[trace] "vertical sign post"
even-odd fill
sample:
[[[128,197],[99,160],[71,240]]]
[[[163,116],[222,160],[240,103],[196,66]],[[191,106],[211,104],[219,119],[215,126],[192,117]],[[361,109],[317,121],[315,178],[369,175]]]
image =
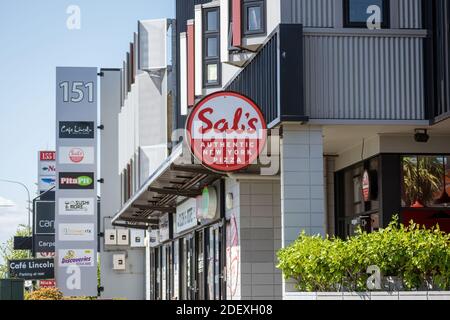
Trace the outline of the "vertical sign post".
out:
[[[55,199],[56,203],[55,230],[56,234],[55,253],[55,264],[56,284],[65,296],[97,296],[97,179],[97,68],[83,68],[59,67],[56,71],[56,133],[57,175]]]

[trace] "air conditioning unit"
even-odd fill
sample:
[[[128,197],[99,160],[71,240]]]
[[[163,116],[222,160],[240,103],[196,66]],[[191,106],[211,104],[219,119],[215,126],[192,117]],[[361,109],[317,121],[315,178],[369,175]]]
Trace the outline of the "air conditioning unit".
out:
[[[122,246],[128,246],[129,244],[129,230],[127,229],[118,229],[117,232],[117,245]]]
[[[117,254],[113,255],[113,270],[120,271],[125,271],[126,269],[126,255],[124,254]]]
[[[112,245],[117,245],[117,230],[113,229],[108,229],[106,230],[105,231],[105,245],[109,245],[114,246]]]

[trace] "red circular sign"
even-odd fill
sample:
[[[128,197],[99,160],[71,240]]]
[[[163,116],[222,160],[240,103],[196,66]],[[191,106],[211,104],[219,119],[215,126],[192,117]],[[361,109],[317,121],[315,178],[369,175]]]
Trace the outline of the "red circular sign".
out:
[[[223,172],[230,172],[243,169],[255,162],[265,147],[267,136],[267,126],[263,115],[258,106],[249,98],[233,92],[216,92],[206,97],[197,104],[189,116],[187,123],[187,137],[192,153],[205,166],[213,170]]]
[[[365,202],[369,202],[370,200],[371,193],[370,182],[370,176],[369,171],[365,170],[363,174],[362,181],[362,187],[363,199]]]
[[[83,161],[84,157],[84,152],[82,149],[78,148],[74,148],[70,150],[69,155],[70,160],[75,163],[79,163]]]

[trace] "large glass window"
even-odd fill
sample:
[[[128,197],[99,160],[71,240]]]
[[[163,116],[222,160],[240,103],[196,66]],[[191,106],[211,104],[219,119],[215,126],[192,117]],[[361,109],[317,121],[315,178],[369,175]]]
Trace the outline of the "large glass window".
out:
[[[245,35],[265,34],[265,1],[257,0],[244,0],[243,5],[243,14],[244,22],[243,20],[244,32]]]
[[[216,87],[221,85],[220,67],[220,19],[219,8],[210,8],[204,9],[203,24],[203,32],[204,36],[203,41],[203,51],[204,87]]]
[[[441,155],[433,156],[415,156],[404,156],[402,159],[402,207],[409,207],[418,208],[425,207],[445,207],[450,206],[450,157]]]
[[[383,0],[344,0],[344,26],[347,27],[366,28],[368,19],[374,14],[373,11],[369,10],[371,6],[378,6],[380,9],[381,28],[389,28],[389,1]]]

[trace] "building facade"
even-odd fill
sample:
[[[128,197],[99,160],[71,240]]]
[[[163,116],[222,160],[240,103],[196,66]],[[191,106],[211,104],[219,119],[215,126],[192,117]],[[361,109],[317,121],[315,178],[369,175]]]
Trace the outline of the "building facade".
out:
[[[177,0],[176,20],[141,21],[121,76],[121,106],[118,123],[118,171],[121,182],[121,204],[111,222],[116,227],[146,230],[146,298],[151,299],[283,299],[293,288],[277,268],[277,251],[295,240],[302,233],[350,237],[358,226],[370,232],[387,226],[396,214],[404,224],[412,220],[431,227],[438,223],[444,231],[449,231],[450,149],[448,142],[450,135],[449,35],[448,30],[450,7],[445,0],[432,1],[418,0],[264,0]],[[213,172],[195,162],[183,138],[186,119],[193,107],[207,95],[217,91],[233,91],[249,97],[259,106],[266,120],[270,135],[267,152],[248,168],[232,174]]]

